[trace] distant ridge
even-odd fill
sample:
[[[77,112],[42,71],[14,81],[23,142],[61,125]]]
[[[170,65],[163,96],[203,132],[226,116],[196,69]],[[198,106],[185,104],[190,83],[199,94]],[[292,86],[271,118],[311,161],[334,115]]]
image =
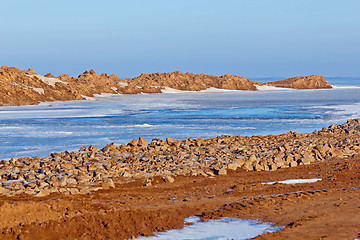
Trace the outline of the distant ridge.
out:
[[[94,70],[86,71],[76,78],[63,74],[56,77],[49,73],[44,76],[39,75],[32,69],[22,71],[15,67],[10,67],[4,66],[0,68],[0,106],[11,106],[39,104],[41,102],[53,101],[84,100],[97,94],[107,93],[116,94],[161,93],[165,87],[189,91],[199,91],[211,88],[215,88],[233,90],[242,90],[253,91],[257,90],[256,85],[262,85],[286,88],[303,89],[308,89],[331,88],[331,85],[321,76],[314,75],[305,77],[296,77],[264,84],[248,80],[247,78],[228,74],[221,76],[216,76],[203,74],[183,73],[179,71],[168,73],[157,73],[143,74],[134,78],[121,79],[114,75],[108,75],[104,73],[99,76]]]

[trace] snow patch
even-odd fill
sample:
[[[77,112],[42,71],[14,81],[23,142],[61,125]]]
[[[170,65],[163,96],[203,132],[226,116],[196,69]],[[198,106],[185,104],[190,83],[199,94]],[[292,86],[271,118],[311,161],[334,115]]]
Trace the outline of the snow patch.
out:
[[[40,94],[45,94],[45,93],[43,88],[39,88],[31,87],[32,89]]]
[[[44,89],[42,88],[38,88],[30,86],[25,85],[21,85],[26,89],[31,89],[39,93],[40,94],[44,94]]]
[[[221,89],[213,87],[208,88],[204,90],[197,91],[181,90],[176,89],[168,87],[164,87],[161,91],[163,93],[172,93],[170,94],[177,93],[194,93],[198,92],[203,93],[209,93],[226,92],[233,92],[240,91],[242,90],[237,90]]]
[[[152,127],[154,126],[146,123],[145,124],[141,124],[133,125],[136,127]]]
[[[97,100],[93,97],[90,97],[85,95],[81,95],[81,97],[85,98],[87,100]]]
[[[122,87],[126,87],[130,84],[129,83],[123,82],[119,82],[120,86]]]
[[[311,183],[323,180],[320,178],[315,178],[313,179],[290,179],[281,181],[269,182],[263,183],[261,184],[265,184],[272,185],[277,183],[286,184],[290,184],[307,183]]]
[[[27,75],[31,77],[36,77],[45,83],[51,86],[55,87],[56,82],[57,83],[60,83],[68,85],[69,84],[56,78],[51,78],[42,76],[40,75],[35,74],[31,75]]]
[[[255,87],[256,87],[258,91],[274,91],[289,90],[293,90],[295,89],[287,88],[283,88],[271,86],[263,85],[259,86],[261,85],[255,85]]]
[[[94,94],[94,97],[97,98],[109,97],[116,96],[120,95],[121,94],[106,93],[102,93],[100,94]]]
[[[177,93],[192,93],[195,91],[190,91],[180,90],[168,87],[164,87],[164,89],[161,89],[161,92],[164,93],[172,93],[170,94]]]
[[[221,89],[213,87],[211,87],[204,90],[199,91],[202,92],[213,93],[220,92],[229,92],[240,91],[238,90],[233,90],[225,89]]]

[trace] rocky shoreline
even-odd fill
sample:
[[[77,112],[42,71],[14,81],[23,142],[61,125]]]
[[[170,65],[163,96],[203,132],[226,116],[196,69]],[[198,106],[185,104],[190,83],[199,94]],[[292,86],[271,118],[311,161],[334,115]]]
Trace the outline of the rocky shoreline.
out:
[[[360,152],[360,119],[353,119],[342,125],[334,125],[312,133],[302,134],[290,132],[286,134],[277,135],[244,137],[238,136],[221,136],[210,139],[189,139],[182,141],[178,141],[168,138],[164,141],[160,139],[155,139],[149,144],[142,138],[133,140],[129,143],[118,146],[112,143],[101,149],[92,146],[80,148],[78,151],[57,153],[52,153],[48,158],[31,157],[19,158],[13,158],[9,161],[4,160],[0,161],[0,194],[7,196],[26,195],[41,197],[54,193],[58,193],[66,195],[86,194],[103,189],[114,188],[116,184],[121,184],[135,180],[141,180],[144,186],[150,186],[152,182],[160,180],[165,182],[172,183],[180,176],[196,176],[213,177],[217,175],[225,175],[230,171],[241,169],[248,171],[269,171],[327,161],[334,158],[344,158],[354,156]]]
[[[251,81],[246,78],[228,74],[221,76],[215,76],[203,74],[182,73],[182,72],[143,74],[137,77],[130,79],[121,79],[114,75],[108,75],[104,73],[99,75],[93,70],[87,71],[75,78],[65,74],[61,74],[57,78],[50,73],[43,76],[39,75],[33,70],[22,71],[14,67],[4,66],[0,68],[0,106],[14,106],[34,104],[38,104],[41,102],[58,101],[79,100],[84,100],[97,94],[107,93],[116,94],[162,93],[165,87],[179,90],[194,91],[199,91],[211,88],[234,90],[242,90],[253,91],[257,90],[257,86],[271,86],[284,88],[307,89],[332,88],[330,84],[321,76],[314,75],[305,77],[297,77],[263,84],[258,82]]]

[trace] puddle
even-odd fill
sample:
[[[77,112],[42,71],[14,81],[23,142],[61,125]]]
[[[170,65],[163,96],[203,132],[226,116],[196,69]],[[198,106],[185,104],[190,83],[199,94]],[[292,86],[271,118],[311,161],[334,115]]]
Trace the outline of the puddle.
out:
[[[273,227],[273,224],[269,223],[259,223],[255,221],[235,219],[233,218],[223,218],[219,220],[211,220],[207,222],[197,222],[201,219],[197,217],[192,217],[185,219],[185,223],[194,223],[191,225],[186,226],[182,229],[176,229],[165,232],[157,233],[153,233],[157,236],[149,237],[144,237],[139,239],[146,240],[182,240],[189,239],[196,240],[200,239],[205,240],[223,240],[232,239],[236,240],[253,238],[259,235],[269,232],[273,232],[278,231],[282,229],[282,227]]]

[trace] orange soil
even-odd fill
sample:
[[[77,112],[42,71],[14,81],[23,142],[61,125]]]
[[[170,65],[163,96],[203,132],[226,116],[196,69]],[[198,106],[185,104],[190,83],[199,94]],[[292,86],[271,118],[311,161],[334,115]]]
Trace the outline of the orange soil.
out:
[[[360,156],[347,159],[337,159],[316,164],[306,165],[274,171],[248,172],[243,170],[231,171],[226,175],[212,178],[202,176],[190,177],[176,177],[174,183],[166,183],[159,178],[150,186],[145,186],[144,182],[140,180],[119,185],[115,189],[103,190],[86,195],[71,195],[67,196],[56,194],[40,198],[35,198],[25,195],[13,197],[0,196],[0,239],[123,239],[150,235],[154,232],[183,227],[185,217],[200,215],[203,220],[225,217],[235,217],[243,219],[258,219],[265,222],[272,222],[279,226],[286,226],[283,230],[257,237],[257,239],[351,239],[360,238]],[[266,185],[260,183],[298,178],[323,178],[320,182],[289,185],[284,184]]]

